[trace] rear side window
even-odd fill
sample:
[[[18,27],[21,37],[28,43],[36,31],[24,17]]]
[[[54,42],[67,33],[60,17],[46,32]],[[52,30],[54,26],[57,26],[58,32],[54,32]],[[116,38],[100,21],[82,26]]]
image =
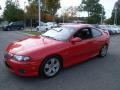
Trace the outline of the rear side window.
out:
[[[102,32],[94,28],[92,28],[92,31],[93,37],[98,37],[102,35]]]

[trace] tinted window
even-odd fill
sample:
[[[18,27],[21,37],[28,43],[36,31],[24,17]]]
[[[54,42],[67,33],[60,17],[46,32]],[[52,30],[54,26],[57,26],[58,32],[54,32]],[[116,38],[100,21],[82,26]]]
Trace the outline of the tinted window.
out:
[[[102,34],[99,30],[92,28],[92,31],[93,37],[97,37],[102,35]]]
[[[92,36],[91,29],[89,28],[83,28],[85,29],[81,29],[73,36],[76,37],[80,37],[82,39],[87,39],[92,38]]]
[[[10,26],[15,24],[13,23],[15,22],[13,22],[9,23]]]

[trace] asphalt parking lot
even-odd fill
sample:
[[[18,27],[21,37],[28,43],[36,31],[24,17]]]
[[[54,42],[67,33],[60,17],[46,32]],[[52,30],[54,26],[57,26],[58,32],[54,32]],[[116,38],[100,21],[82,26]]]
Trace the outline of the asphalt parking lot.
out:
[[[5,66],[3,58],[4,50],[8,43],[17,39],[24,38],[25,36],[21,34],[14,32],[15,31],[10,32],[4,31],[6,32],[0,31],[0,90],[120,90],[120,35],[116,35],[111,37],[111,41],[108,54],[105,58],[98,58],[98,57],[91,59],[88,61],[81,64],[70,67],[62,71],[60,74],[53,78],[48,79],[44,79],[40,77],[20,77],[13,74],[9,72],[8,71]]]

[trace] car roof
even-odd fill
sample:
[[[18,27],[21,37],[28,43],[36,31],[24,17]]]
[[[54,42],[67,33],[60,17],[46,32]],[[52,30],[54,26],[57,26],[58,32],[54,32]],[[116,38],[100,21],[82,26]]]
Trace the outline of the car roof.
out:
[[[94,27],[92,25],[88,24],[65,24],[67,25],[62,25],[62,27],[67,27],[74,28],[76,30],[87,27]]]

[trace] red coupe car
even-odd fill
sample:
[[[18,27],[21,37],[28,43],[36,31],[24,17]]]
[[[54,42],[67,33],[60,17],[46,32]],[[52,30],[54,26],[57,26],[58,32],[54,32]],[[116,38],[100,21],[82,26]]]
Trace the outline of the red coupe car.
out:
[[[39,36],[36,36],[30,37],[26,39],[17,41],[10,44],[8,46],[6,49],[6,52],[4,57],[5,59],[5,63],[9,70],[14,73],[21,76],[33,76],[42,75],[48,78],[52,77],[58,74],[61,69],[75,64],[80,63],[98,55],[102,57],[106,56],[109,44],[109,33],[95,28],[90,25],[86,24],[73,24],[69,25],[64,25],[60,27],[56,28],[54,28]]]

